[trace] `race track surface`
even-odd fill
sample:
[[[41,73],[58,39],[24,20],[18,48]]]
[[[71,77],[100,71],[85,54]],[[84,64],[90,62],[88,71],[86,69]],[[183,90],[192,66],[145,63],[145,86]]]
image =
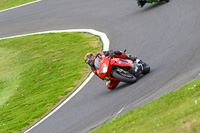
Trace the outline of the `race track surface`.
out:
[[[31,130],[30,133],[80,133],[87,132],[123,113],[129,110],[134,109],[163,95],[175,89],[184,83],[200,77],[200,17],[200,1],[196,0],[172,0],[168,3],[158,4],[147,4],[142,9],[137,6],[136,1],[132,0],[46,0],[40,2],[0,13],[0,38],[5,37],[30,33],[52,30],[81,29],[94,29],[106,33],[110,41],[110,49],[119,50],[127,49],[127,53],[137,56],[148,63],[151,67],[151,72],[147,75],[143,77],[134,84],[127,84],[121,83],[115,90],[111,91],[106,88],[105,82],[94,76],[89,83],[74,97],[54,114],[39,125]]]

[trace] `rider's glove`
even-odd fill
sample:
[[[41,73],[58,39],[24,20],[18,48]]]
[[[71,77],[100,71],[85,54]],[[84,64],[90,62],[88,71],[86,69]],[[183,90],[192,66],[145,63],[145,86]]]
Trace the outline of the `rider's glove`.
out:
[[[95,56],[100,59],[102,58],[100,54],[99,53]]]

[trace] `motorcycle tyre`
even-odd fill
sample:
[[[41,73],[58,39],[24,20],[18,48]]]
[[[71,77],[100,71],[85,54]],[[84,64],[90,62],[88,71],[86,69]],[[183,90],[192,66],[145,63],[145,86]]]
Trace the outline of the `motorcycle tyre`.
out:
[[[143,68],[142,74],[146,74],[150,72],[150,67],[147,63],[143,62],[142,64]]]
[[[167,3],[170,1],[168,0],[160,0],[166,2]]]
[[[137,81],[136,77],[132,75],[132,77],[126,77],[122,75],[115,70],[112,71],[112,76],[117,79],[123,82],[130,83],[135,83]]]

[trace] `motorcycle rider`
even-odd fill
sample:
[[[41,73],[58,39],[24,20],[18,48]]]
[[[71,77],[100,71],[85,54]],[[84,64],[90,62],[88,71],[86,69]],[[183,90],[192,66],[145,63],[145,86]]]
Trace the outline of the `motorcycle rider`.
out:
[[[92,71],[99,77],[97,74],[97,70],[94,64],[94,63],[97,58],[101,59],[101,57],[102,55],[109,56],[109,51],[102,51],[95,55],[92,53],[88,53],[86,54],[84,59],[85,59],[86,64],[88,64],[91,68]],[[118,58],[125,59],[129,59],[133,61],[136,61],[137,57],[131,57],[131,55],[127,54],[127,55],[121,51],[114,51],[114,53],[113,57]],[[119,81],[111,80],[107,80],[106,83],[107,88],[112,90],[113,89],[119,84]]]
[[[137,0],[138,6],[142,8],[146,3],[160,2],[162,1],[169,2],[169,0]]]

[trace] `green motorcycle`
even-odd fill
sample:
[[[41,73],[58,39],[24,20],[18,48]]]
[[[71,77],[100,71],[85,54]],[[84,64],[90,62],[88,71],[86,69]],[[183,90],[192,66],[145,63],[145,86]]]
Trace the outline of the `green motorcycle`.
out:
[[[138,6],[142,8],[146,3],[153,3],[156,2],[154,3],[159,2],[165,1],[163,2],[169,2],[169,0],[137,0]]]

